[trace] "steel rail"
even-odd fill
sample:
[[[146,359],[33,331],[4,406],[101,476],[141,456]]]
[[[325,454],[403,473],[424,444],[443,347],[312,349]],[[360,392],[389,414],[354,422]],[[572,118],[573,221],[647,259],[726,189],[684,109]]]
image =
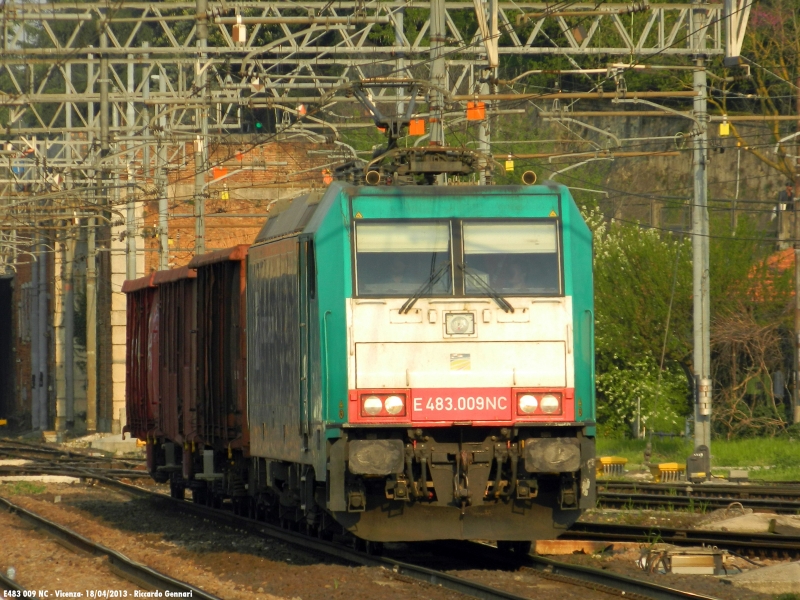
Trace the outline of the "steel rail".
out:
[[[636,597],[659,600],[716,600],[715,597],[682,590],[594,568],[562,562],[535,555],[528,555],[517,559],[520,566],[535,571],[541,576],[549,577],[555,575],[557,579],[575,585],[589,585],[599,591],[623,592],[626,598]],[[498,552],[492,544],[470,542],[475,552],[487,561],[499,561]]]
[[[528,556],[527,561],[527,567],[538,571],[561,575],[565,577],[619,590],[627,595],[634,594],[657,600],[716,600],[716,597],[686,591],[641,580],[626,576],[588,567],[561,562],[537,556]]]
[[[478,598],[520,598],[512,594],[434,570],[384,557],[375,557],[344,548],[340,545],[320,541],[257,521],[236,516],[232,514],[174,499],[106,477],[100,477],[97,482],[144,497],[168,499],[176,508],[234,527],[246,527],[248,532],[261,534],[259,528],[268,537],[274,537],[366,566],[386,566],[394,572]],[[536,571],[553,573],[565,579],[564,583],[586,587],[605,586],[613,590],[659,600],[717,600],[713,597],[679,590],[607,572],[602,570],[559,562],[540,557],[528,556],[522,559],[521,564]],[[486,552],[491,547],[485,544],[470,543],[488,561],[507,566],[514,562],[504,555],[499,555],[499,551]]]
[[[617,506],[623,504],[637,506],[658,505],[689,506],[693,503],[715,508],[723,508],[734,502],[738,502],[744,507],[759,509],[771,509],[778,513],[795,514],[800,513],[800,486],[795,482],[791,483],[759,484],[693,484],[689,482],[654,483],[640,483],[610,480],[598,482],[598,498],[603,503]]]
[[[86,468],[86,465],[55,465],[49,466],[27,465],[4,465],[0,464],[0,474],[5,475],[55,475],[76,476],[72,470]],[[102,469],[105,474],[116,477],[133,479],[136,478],[149,478],[152,476],[146,471],[93,467]]]
[[[670,506],[683,508],[704,506],[708,508],[726,508],[732,503],[740,503],[743,508],[764,509],[769,509],[782,514],[798,514],[800,510],[800,501],[761,498],[698,496],[671,496],[652,494],[635,494],[620,492],[598,492],[598,500],[604,505],[645,507],[650,506]]]
[[[704,545],[736,550],[758,556],[787,556],[800,555],[800,536],[783,535],[764,533],[741,533],[726,531],[656,527],[578,522],[562,535],[559,539],[618,541],[628,541],[650,543],[668,543],[681,546],[695,546]]]
[[[18,592],[21,594],[14,597],[21,598],[23,593],[27,590],[15,581],[11,579],[0,573],[0,589],[5,591]]]
[[[396,573],[427,583],[440,586],[472,597],[490,600],[520,600],[520,596],[424,567],[385,557],[378,557],[280,528],[269,524],[238,516],[232,513],[194,504],[135,486],[87,469],[75,468],[71,472],[111,488],[121,490],[131,495],[149,499],[157,499],[189,515],[206,519],[262,537],[276,539],[347,562],[372,567],[384,567]],[[492,552],[488,544],[470,543],[487,562],[504,565],[515,564],[537,571],[539,575],[560,577],[567,584],[597,589],[604,586],[625,594],[660,600],[717,600],[713,597],[688,592],[595,569],[535,556],[509,558],[496,550]],[[607,540],[622,539],[619,533],[603,535],[582,530],[573,539],[590,537]],[[638,541],[653,541],[653,531],[633,527],[639,535]],[[574,533],[570,530],[560,538],[569,538]],[[702,540],[693,539],[694,546]],[[668,541],[661,536],[659,541]]]
[[[238,516],[228,512],[210,508],[183,501],[121,482],[111,478],[96,475],[92,477],[100,483],[143,497],[169,502],[170,506],[193,516],[199,516],[217,523],[246,531],[251,534],[270,539],[276,539],[343,561],[370,567],[384,567],[397,574],[484,600],[527,600],[526,598],[488,586],[457,577],[443,572],[385,557],[372,556],[334,543],[316,539],[262,522]],[[86,472],[87,477],[93,474]]]
[[[779,493],[800,497],[800,482],[776,482],[772,484],[764,483],[705,483],[697,484],[689,482],[645,483],[628,481],[608,480],[601,479],[597,483],[598,490],[612,491],[629,490],[636,492],[670,493],[694,495],[728,494],[753,496],[760,495],[768,495],[773,496]]]
[[[86,553],[93,556],[105,556],[112,571],[138,586],[151,590],[187,593],[193,598],[199,598],[203,600],[221,600],[221,599],[185,582],[180,581],[133,560],[116,551],[94,542],[67,528],[57,524],[4,498],[0,497],[0,504],[4,505],[9,511],[35,526],[73,551]]]

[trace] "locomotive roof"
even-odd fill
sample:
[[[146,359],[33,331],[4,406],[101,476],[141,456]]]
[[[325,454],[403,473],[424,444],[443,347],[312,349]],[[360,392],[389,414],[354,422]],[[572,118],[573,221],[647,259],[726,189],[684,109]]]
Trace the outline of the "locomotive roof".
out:
[[[301,232],[309,222],[314,213],[318,207],[323,195],[323,191],[314,191],[295,198],[285,209],[275,216],[270,217],[257,236],[254,243],[258,243],[295,233]]]

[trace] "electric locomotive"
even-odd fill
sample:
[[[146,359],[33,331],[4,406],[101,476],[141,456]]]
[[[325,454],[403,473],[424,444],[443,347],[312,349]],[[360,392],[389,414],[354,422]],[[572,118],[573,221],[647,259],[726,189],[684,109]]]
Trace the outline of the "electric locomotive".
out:
[[[125,283],[128,300],[128,431],[147,442],[148,470],[180,499],[189,488],[195,501],[217,506],[229,500],[235,510],[326,537],[348,531],[358,543],[442,539],[492,539],[508,549],[525,551],[532,540],[555,537],[595,503],[592,237],[567,189],[551,182],[538,186],[351,186],[336,181],[325,190],[298,197],[266,223],[253,245],[197,256],[190,265]]]
[[[593,301],[591,234],[567,188],[551,182],[535,186],[351,186],[336,181],[325,190],[296,198],[283,212],[268,221],[249,250],[247,260],[247,420],[249,424],[249,458],[241,462],[253,513],[270,513],[286,524],[325,536],[340,528],[371,542],[447,539],[492,539],[520,550],[533,539],[554,538],[595,502]]]

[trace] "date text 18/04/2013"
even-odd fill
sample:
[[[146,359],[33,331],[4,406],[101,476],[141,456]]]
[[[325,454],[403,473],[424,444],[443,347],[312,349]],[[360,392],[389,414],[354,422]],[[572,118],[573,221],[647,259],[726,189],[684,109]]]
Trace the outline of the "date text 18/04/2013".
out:
[[[3,598],[50,598],[189,598],[193,595],[191,590],[186,592],[160,591],[151,591],[135,590],[131,592],[127,590],[90,590],[76,591],[54,590],[3,590]]]

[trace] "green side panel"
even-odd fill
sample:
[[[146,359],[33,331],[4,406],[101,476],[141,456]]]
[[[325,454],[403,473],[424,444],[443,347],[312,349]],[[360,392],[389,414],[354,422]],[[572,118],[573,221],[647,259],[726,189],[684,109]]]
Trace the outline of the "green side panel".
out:
[[[319,346],[319,358],[321,409],[319,413],[326,428],[326,437],[337,436],[339,430],[329,428],[347,421],[347,329],[346,300],[351,294],[349,227],[349,198],[340,184],[333,184],[328,189],[317,212],[305,232],[314,232],[318,298],[316,303]]]
[[[570,193],[564,188],[562,199],[563,205],[565,284],[566,294],[572,296],[573,318],[573,334],[575,369],[575,386],[576,420],[593,422],[595,418],[594,325],[593,285],[592,260],[593,256],[592,235]]]

